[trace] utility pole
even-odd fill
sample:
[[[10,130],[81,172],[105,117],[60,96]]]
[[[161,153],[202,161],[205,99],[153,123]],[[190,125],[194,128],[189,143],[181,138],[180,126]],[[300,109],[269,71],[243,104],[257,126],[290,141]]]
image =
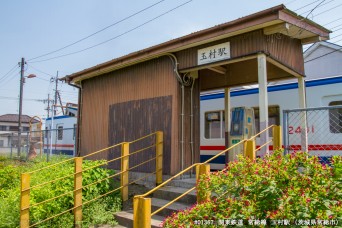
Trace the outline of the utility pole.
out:
[[[22,132],[21,128],[21,124],[22,108],[23,89],[24,79],[24,69],[25,59],[23,58],[22,57],[20,65],[21,69],[20,76],[20,87],[19,104],[19,109],[18,126],[18,144],[17,153],[18,157],[20,156],[21,146],[21,132]]]
[[[47,112],[47,118],[49,118],[50,108],[50,94],[48,94],[48,98],[47,103],[48,103]]]
[[[58,89],[57,91],[58,87],[58,70],[57,73],[55,80],[55,93],[54,108],[54,116],[56,116],[57,110],[56,112],[57,103],[57,99]]]

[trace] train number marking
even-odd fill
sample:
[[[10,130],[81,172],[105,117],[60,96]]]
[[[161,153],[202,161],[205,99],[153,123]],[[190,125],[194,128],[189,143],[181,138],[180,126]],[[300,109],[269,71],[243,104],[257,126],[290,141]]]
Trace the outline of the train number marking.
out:
[[[299,134],[303,131],[302,130],[301,126],[293,127],[295,126],[289,126],[288,131],[289,134]],[[307,133],[314,133],[314,127],[313,124],[310,128],[310,125],[307,129]]]

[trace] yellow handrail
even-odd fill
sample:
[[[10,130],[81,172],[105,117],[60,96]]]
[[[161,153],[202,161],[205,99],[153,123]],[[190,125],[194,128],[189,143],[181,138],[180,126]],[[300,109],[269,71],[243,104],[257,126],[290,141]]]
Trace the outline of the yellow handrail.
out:
[[[259,147],[255,150],[253,151],[256,152],[261,149],[265,146],[272,142],[273,140],[272,139],[270,140]]]
[[[153,189],[144,194],[140,195],[137,196],[139,197],[145,197],[150,194],[154,192],[164,186],[171,181],[177,177],[185,173],[196,166],[196,165],[205,164],[219,156],[237,146],[240,144],[244,143],[247,140],[243,140],[236,144],[235,144],[232,146],[219,153],[212,158],[206,161],[207,162],[200,163],[196,163],[188,167],[162,183]]]
[[[33,207],[52,201],[56,199],[73,193],[75,194],[79,194],[80,190],[101,182],[105,180],[121,174],[126,173],[135,168],[142,165],[157,159],[163,153],[161,152],[163,141],[163,132],[155,132],[135,140],[128,143],[124,142],[99,150],[79,158],[75,157],[32,171],[27,173],[23,173],[23,177],[22,181],[24,181],[21,188],[21,196],[25,201],[20,208],[21,214],[26,217],[22,217],[21,215],[21,227],[29,227],[35,226],[59,216],[68,212],[72,210],[78,210],[80,207],[96,200],[111,193],[127,187],[129,185],[145,178],[148,176],[155,174],[162,171],[161,166],[157,166],[155,172],[146,175],[129,183],[126,183],[119,187],[93,199],[83,203],[81,201],[77,204],[74,205],[74,207],[45,219],[34,224],[29,226],[28,219],[28,210]],[[102,166],[114,161],[119,160],[144,151],[154,147],[159,151],[156,156],[135,166],[112,175],[84,186],[80,185],[77,187],[75,186],[73,190],[43,201],[36,203],[32,205],[29,205],[29,198],[30,190],[49,184],[62,180],[68,177],[73,176],[76,178],[77,175],[81,174],[86,171]],[[52,168],[70,161],[75,160],[75,167],[81,167],[83,158],[87,158],[88,157],[102,152],[115,147],[122,146],[129,144],[134,143],[152,136],[156,134],[156,143],[147,147],[125,155],[116,158],[94,166],[88,168],[83,170],[80,168],[78,172],[77,169],[71,174],[33,186],[29,186],[30,174],[50,168]],[[80,163],[76,163],[79,159]],[[26,221],[22,220],[23,219],[27,219]]]
[[[198,165],[203,165],[208,163],[224,153],[225,153],[237,146],[248,141],[251,141],[263,133],[267,131],[271,128],[278,127],[275,125],[271,125],[262,131],[248,139],[243,140],[236,144],[222,151],[216,155],[206,161],[202,163],[196,163],[192,165],[181,171],[175,175],[159,185],[153,189],[141,195],[137,195],[134,197],[137,197],[137,202],[139,202],[139,198],[143,198],[149,195],[158,190],[162,187],[164,186],[172,180],[188,171],[194,167]],[[195,189],[197,187],[193,187],[184,193],[168,203],[158,209],[152,213],[150,213],[150,209],[148,209],[149,213],[143,213],[144,215],[142,216],[150,216],[150,217],[156,214],[184,196]],[[273,141],[272,139],[264,144],[254,151],[254,153]],[[134,213],[138,213],[137,211]]]
[[[166,204],[162,207],[161,207],[152,213],[151,212],[151,216],[155,215],[156,214],[173,203],[178,200],[182,198],[184,196],[191,192],[191,191],[195,190],[196,186],[188,190],[179,196],[177,197],[173,200]]]
[[[275,126],[277,125],[270,125],[270,126],[266,128],[260,132],[249,139],[249,140],[253,140],[254,139],[266,131]]]
[[[107,150],[110,149],[114,148],[123,144],[123,141],[122,143],[116,144],[112,146],[99,150],[84,156],[83,157],[83,158],[87,158],[88,157],[99,153]]]
[[[32,174],[37,172],[40,171],[45,170],[43,169],[51,168],[58,165],[74,160],[76,158],[69,158],[71,159],[67,159],[63,161],[49,165],[50,166],[46,166],[36,170],[25,173],[27,174]]]

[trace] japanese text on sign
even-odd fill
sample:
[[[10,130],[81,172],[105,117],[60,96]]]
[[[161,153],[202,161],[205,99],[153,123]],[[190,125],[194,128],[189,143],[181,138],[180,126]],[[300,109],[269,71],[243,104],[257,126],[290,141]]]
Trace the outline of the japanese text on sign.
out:
[[[222,60],[231,58],[230,57],[230,44],[231,43],[228,42],[224,43],[201,49],[198,50],[198,65],[200,65],[208,63]]]

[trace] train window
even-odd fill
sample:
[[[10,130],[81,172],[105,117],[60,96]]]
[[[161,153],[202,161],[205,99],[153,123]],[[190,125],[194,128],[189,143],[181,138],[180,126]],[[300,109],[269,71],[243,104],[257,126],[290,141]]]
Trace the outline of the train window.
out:
[[[58,140],[62,140],[63,138],[63,126],[58,126],[57,130]]]
[[[279,106],[277,105],[273,105],[268,107],[269,119],[269,125],[280,125],[280,115]],[[260,120],[259,107],[253,107],[254,110],[256,130],[257,133],[260,132]],[[272,137],[272,131],[269,131],[269,136]]]
[[[224,125],[224,112],[222,111],[215,111],[211,112],[206,112],[205,115],[205,138],[209,139],[213,139],[224,138],[224,130],[225,132]]]
[[[330,132],[333,133],[342,133],[342,108],[335,108],[333,109],[329,109],[329,124]],[[342,105],[342,101],[332,101],[334,102],[330,102],[329,105],[330,106]]]

